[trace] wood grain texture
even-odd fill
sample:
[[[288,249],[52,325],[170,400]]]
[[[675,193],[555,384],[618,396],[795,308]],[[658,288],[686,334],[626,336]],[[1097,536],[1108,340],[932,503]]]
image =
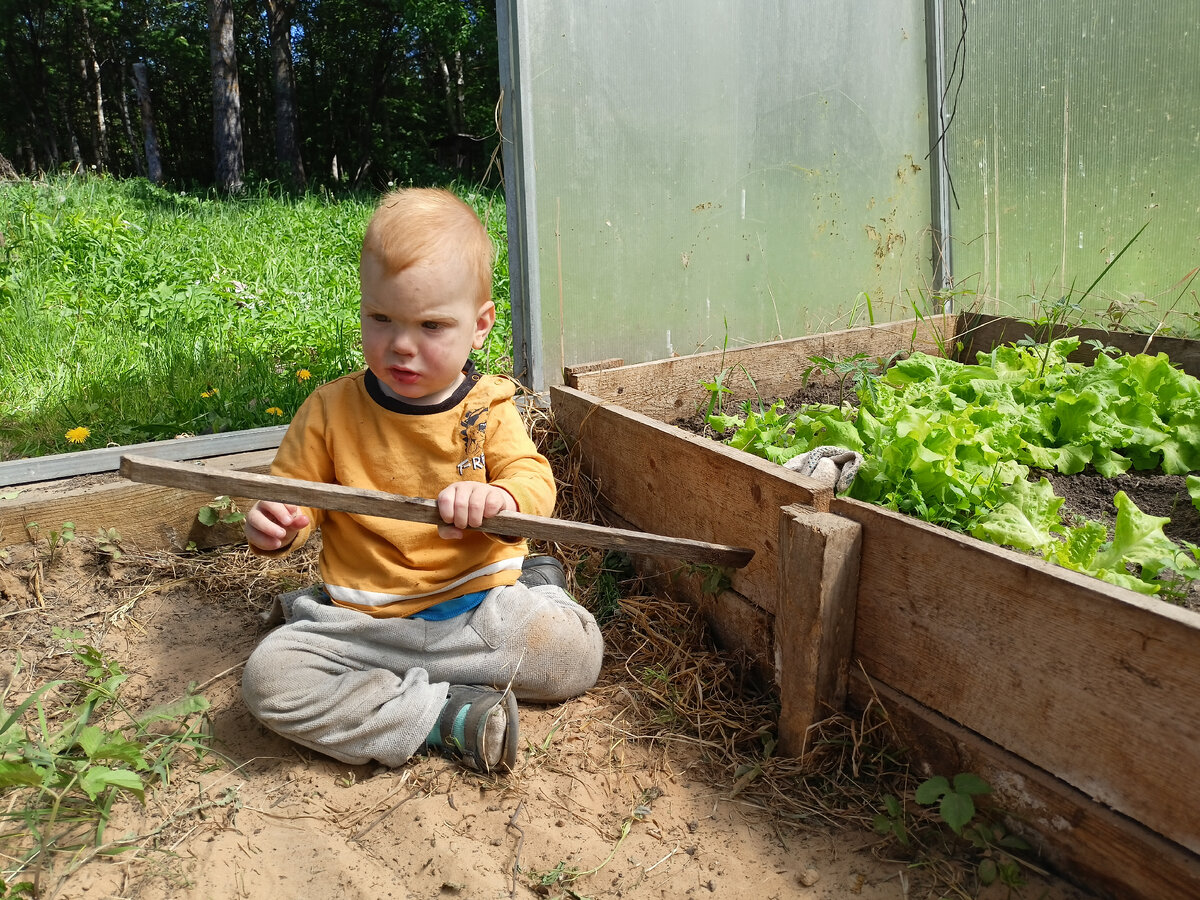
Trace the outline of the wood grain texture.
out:
[[[781,698],[779,725],[780,749],[786,755],[803,756],[808,728],[844,707],[852,648],[862,528],[854,521],[791,504],[780,511],[779,596],[775,626],[778,648],[779,670],[777,676]]]
[[[723,383],[737,396],[760,397],[766,400],[787,396],[799,388],[810,357],[844,358],[861,352],[875,358],[916,349],[938,355],[940,343],[952,347],[956,321],[955,316],[939,316],[931,319],[902,321],[750,346],[745,348],[709,352],[598,371],[578,371],[569,375],[568,386],[666,423],[691,416],[709,399],[703,383],[712,382],[722,370],[729,369]]]
[[[854,652],[868,674],[1065,781],[1088,796],[1124,814],[1194,852],[1200,852],[1200,780],[1183,774],[1200,771],[1200,614],[869,505],[836,498],[831,510],[863,525],[863,543]]]
[[[1155,335],[1121,333],[1088,328],[1069,328],[1070,333],[1079,337],[1081,341],[1096,340],[1130,354],[1150,354],[1165,353],[1177,367],[1195,377],[1200,377],[1200,341]],[[959,338],[964,345],[957,358],[964,362],[975,363],[977,352],[988,352],[999,344],[1010,343],[1032,336],[1034,330],[1029,324],[1009,318],[978,314],[965,314],[960,317]],[[1089,363],[1095,358],[1097,350],[1091,347],[1083,345],[1068,358],[1073,362]],[[1059,328],[1053,332],[1056,338],[1064,335],[1069,329]]]
[[[711,442],[566,387],[551,387],[551,403],[557,427],[580,458],[585,472],[596,486],[599,501],[637,527],[665,534],[690,534],[698,539],[729,543],[754,549],[756,555],[746,567],[731,573],[731,588],[768,612],[774,613],[777,600],[778,509],[793,502],[821,509],[827,508],[832,492],[818,482],[751,455]]]
[[[39,522],[43,534],[67,521],[74,522],[77,536],[92,536],[101,528],[115,528],[123,541],[143,549],[181,549],[198,536],[200,546],[209,543],[195,529],[197,511],[214,498],[212,494],[185,492],[172,488],[135,484],[122,480],[72,487],[68,481],[49,488],[24,490],[14,500],[0,501],[0,547],[28,540],[26,526],[31,522]],[[271,449],[207,459],[202,465],[219,469],[240,469],[252,472],[267,472],[276,450]],[[251,501],[235,495],[234,499],[244,510]]]
[[[127,455],[122,458],[121,473],[130,480],[219,495],[246,495],[261,499],[376,517],[439,525],[443,522],[435,501],[336,484],[325,484],[254,473],[215,470],[207,467]],[[658,535],[512,512],[501,512],[484,520],[476,530],[499,535],[567,543],[634,553],[651,553],[703,564],[736,567],[745,565],[753,555],[752,550],[689,539]]]
[[[1157,900],[1190,900],[1200,896],[1200,857],[1093,800],[1067,784],[883,684],[852,671],[850,682],[851,703],[859,709],[878,699],[902,746],[910,748],[916,770],[926,775],[971,772],[985,779],[994,788],[990,800],[1005,813],[1008,826],[1026,839],[1046,863],[1100,897],[1122,900],[1141,898]]]

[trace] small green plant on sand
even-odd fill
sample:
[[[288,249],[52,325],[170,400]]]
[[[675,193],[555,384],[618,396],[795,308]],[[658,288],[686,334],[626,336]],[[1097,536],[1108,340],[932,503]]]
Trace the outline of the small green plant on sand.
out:
[[[572,886],[577,881],[598,872],[612,860],[624,841],[630,833],[635,823],[649,818],[652,813],[651,804],[662,795],[662,790],[654,786],[642,791],[634,808],[624,819],[620,827],[617,839],[607,857],[592,869],[582,870],[568,865],[565,861],[561,861],[553,868],[545,872],[530,870],[526,873],[535,889],[541,894],[546,894],[548,888],[557,886],[572,900],[587,900],[583,896],[575,891]]]
[[[877,833],[891,837],[918,857],[933,854],[938,846],[951,855],[964,855],[968,858],[980,885],[984,887],[999,883],[1011,889],[1024,885],[1023,867],[1034,868],[1029,862],[1013,854],[1030,851],[1028,843],[1005,828],[977,805],[976,798],[992,793],[991,787],[985,780],[971,773],[960,773],[951,780],[939,774],[919,784],[912,798],[918,808],[912,808],[890,793],[883,797],[883,809],[874,817],[874,828]],[[949,830],[955,837],[947,842],[945,829]]]
[[[99,527],[95,538],[97,550],[113,560],[121,558],[122,552],[120,547],[121,537],[118,531],[114,528]]]
[[[59,529],[51,529],[47,534],[48,550],[47,564],[53,564],[58,555],[75,537],[75,527],[74,522],[63,522]],[[42,527],[36,522],[29,522],[26,528],[31,540],[37,541]]]
[[[96,854],[115,855],[136,845],[127,838],[109,839],[105,831],[117,800],[129,795],[143,801],[146,789],[154,783],[166,783],[182,748],[201,756],[207,750],[207,738],[201,728],[208,703],[202,696],[188,694],[173,703],[142,713],[132,712],[120,695],[128,676],[119,665],[85,640],[82,632],[55,629],[55,638],[65,645],[81,675],[45,683],[13,708],[8,701],[21,666],[20,659],[0,700],[0,795],[5,799],[0,817],[8,823],[4,837],[4,896],[14,896],[28,883],[34,896],[42,895],[49,877],[64,878]]]

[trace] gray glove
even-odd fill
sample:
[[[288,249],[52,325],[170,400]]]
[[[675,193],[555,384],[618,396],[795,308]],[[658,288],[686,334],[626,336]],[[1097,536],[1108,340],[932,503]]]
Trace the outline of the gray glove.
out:
[[[783,462],[784,467],[810,477],[831,487],[838,493],[844,493],[851,485],[863,461],[861,454],[845,448],[833,446],[821,446]]]

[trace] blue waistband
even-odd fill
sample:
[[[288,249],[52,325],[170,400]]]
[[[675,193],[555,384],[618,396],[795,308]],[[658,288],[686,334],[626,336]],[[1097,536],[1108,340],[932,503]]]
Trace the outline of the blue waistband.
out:
[[[441,602],[420,612],[412,614],[410,618],[434,621],[441,621],[456,617],[474,609],[482,603],[488,592],[484,590],[467,594]]]

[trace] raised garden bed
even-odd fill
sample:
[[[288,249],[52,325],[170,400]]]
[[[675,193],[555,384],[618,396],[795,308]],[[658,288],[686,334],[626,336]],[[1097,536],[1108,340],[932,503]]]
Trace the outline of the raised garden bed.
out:
[[[864,503],[833,497],[805,477],[667,424],[690,414],[709,397],[703,386],[725,369],[728,387],[751,377],[759,397],[786,397],[798,388],[809,357],[885,356],[917,349],[933,355],[962,343],[966,355],[1022,336],[1020,323],[1004,319],[947,317],[934,321],[897,323],[647,364],[568,372],[568,387],[551,390],[557,425],[576,447],[610,514],[636,528],[754,547],[755,560],[714,593],[714,580],[662,561],[677,590],[690,594],[729,643],[745,648],[781,689],[780,738],[787,750],[797,753],[823,708],[879,698],[923,766],[941,775],[973,770],[993,783],[999,802],[1045,856],[1092,888],[1116,896],[1196,896],[1200,888],[1200,783],[1179,774],[1200,769],[1200,614]],[[1200,351],[1195,342],[1155,338],[1148,347],[1193,374],[1200,372]],[[1104,343],[1135,352],[1147,349],[1147,338],[1099,334]]]

